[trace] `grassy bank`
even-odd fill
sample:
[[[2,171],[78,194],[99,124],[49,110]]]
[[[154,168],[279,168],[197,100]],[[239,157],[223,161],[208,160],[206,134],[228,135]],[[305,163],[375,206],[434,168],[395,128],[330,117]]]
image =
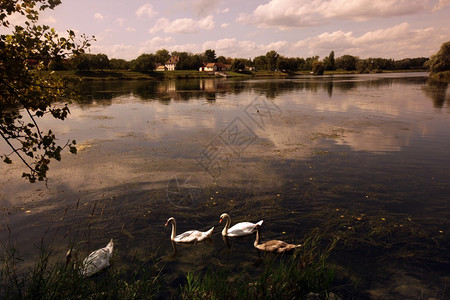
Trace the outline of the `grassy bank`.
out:
[[[225,76],[207,72],[201,72],[194,70],[182,70],[158,72],[157,71],[144,73],[127,70],[114,70],[92,71],[72,71],[56,71],[51,73],[56,76],[85,81],[133,80],[154,80],[177,79],[202,78],[222,78]],[[231,72],[233,71],[220,72],[230,78],[248,78],[255,77],[276,78],[289,76],[306,75],[311,75],[310,71],[289,72],[261,70],[257,71]],[[356,71],[334,70],[336,71],[325,71],[324,75],[355,74],[360,74]],[[383,73],[416,72],[424,72],[424,70],[400,70],[396,71],[383,71]],[[441,79],[450,77],[450,76],[444,72],[434,75]]]
[[[326,263],[329,254],[336,244],[337,240],[326,246],[321,245],[321,238],[315,237],[307,240],[302,248],[292,255],[261,255],[257,274],[250,274],[244,270],[239,273],[235,273],[222,267],[215,266],[208,269],[186,274],[178,285],[166,281],[164,273],[164,261],[163,257],[143,260],[136,257],[129,258],[121,257],[127,261],[126,266],[119,266],[117,254],[113,256],[111,267],[90,278],[82,277],[76,266],[81,265],[81,259],[66,264],[64,258],[54,259],[54,252],[41,247],[41,255],[30,270],[23,272],[18,272],[18,265],[21,260],[13,247],[3,245],[0,275],[0,299],[149,299],[153,298],[204,299],[282,299],[303,298],[313,293],[317,299],[328,299],[333,290],[333,268]]]
[[[150,72],[144,73],[127,70],[105,70],[103,71],[56,71],[51,74],[56,76],[85,81],[91,81],[98,80],[102,81],[115,80],[156,80],[171,79],[194,78],[212,78],[221,77],[221,76],[205,72],[201,72],[193,70],[189,71],[180,70],[178,71]]]

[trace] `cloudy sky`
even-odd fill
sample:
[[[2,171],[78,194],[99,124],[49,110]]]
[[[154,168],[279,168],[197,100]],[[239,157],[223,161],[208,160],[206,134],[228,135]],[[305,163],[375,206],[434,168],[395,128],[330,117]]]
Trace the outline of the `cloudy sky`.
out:
[[[91,53],[105,53],[110,58],[132,59],[143,53],[153,53],[157,50],[164,48],[170,51],[185,51],[195,53],[203,52],[208,49],[215,49],[217,56],[252,58],[272,50],[289,57],[306,57],[318,55],[322,58],[326,56],[333,50],[336,57],[346,54],[362,57],[378,57],[399,59],[410,57],[430,56],[438,51],[442,43],[450,40],[450,0],[163,0],[119,0],[62,0],[62,4],[53,10],[45,11],[40,18],[42,22],[50,25],[62,33],[67,29],[73,29],[79,34],[95,35],[96,40],[91,48]]]

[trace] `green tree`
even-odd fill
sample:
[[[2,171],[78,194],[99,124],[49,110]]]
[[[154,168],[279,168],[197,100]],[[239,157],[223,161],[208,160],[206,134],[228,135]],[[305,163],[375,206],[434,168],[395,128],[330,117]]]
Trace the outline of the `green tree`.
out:
[[[207,50],[206,50],[204,54],[206,59],[206,62],[214,62],[218,61],[216,59],[216,55],[215,50],[209,49]]]
[[[337,58],[335,63],[337,69],[342,69],[348,71],[356,70],[356,64],[358,60],[358,58],[354,56],[348,55],[344,55],[338,58]]]
[[[159,49],[161,50],[157,50],[155,54],[155,62],[160,64],[163,65],[169,60],[171,56],[168,50],[164,49]]]
[[[131,64],[127,61],[123,59],[119,59],[113,58],[111,59],[110,60],[110,68],[114,70],[127,69],[129,69],[130,65]]]
[[[261,70],[267,70],[267,60],[266,56],[258,56],[253,59],[253,63],[256,68],[256,69]]]
[[[370,59],[361,59],[357,61],[355,66],[356,70],[360,73],[370,73],[373,69],[373,64],[372,64]]]
[[[314,61],[312,64],[312,71],[314,75],[323,75],[324,73],[324,63],[320,61]]]
[[[91,60],[91,56],[90,54],[80,53],[76,55],[74,55],[71,59],[71,65],[73,69],[80,71],[87,71],[91,69],[92,65]]]
[[[335,56],[334,51],[331,51],[328,57],[325,57],[323,60],[325,70],[335,70]]]
[[[176,70],[198,70],[202,64],[203,58],[202,60],[202,55],[187,53],[189,52],[175,52],[176,56],[178,56],[179,60],[176,66]],[[174,57],[174,52],[172,54]]]
[[[276,51],[273,50],[266,53],[267,63],[267,69],[269,70],[273,70],[277,69],[278,64],[278,60],[280,56]]]
[[[40,0],[28,1],[10,0],[0,2],[0,26],[2,34],[0,36],[0,135],[3,140],[10,148],[12,152],[0,155],[1,159],[8,164],[12,163],[12,158],[17,157],[24,165],[26,169],[22,176],[32,182],[46,180],[50,163],[52,159],[60,160],[63,149],[68,147],[72,153],[76,153],[75,141],[67,141],[64,146],[58,145],[56,137],[52,130],[45,132],[39,127],[38,119],[45,115],[50,115],[57,119],[64,120],[69,113],[67,100],[74,97],[73,90],[68,88],[68,83],[62,79],[42,72],[45,68],[45,62],[65,60],[68,56],[82,53],[89,45],[90,40],[84,36],[78,41],[73,31],[69,30],[66,37],[59,36],[55,30],[46,25],[39,25],[39,10],[51,9],[60,4],[61,0]],[[12,24],[15,15],[23,15],[28,20],[22,25]]]
[[[234,71],[238,72],[246,70],[245,69],[245,64],[243,60],[239,59],[234,59],[231,66],[231,70]]]
[[[303,65],[303,70],[306,71],[312,71],[314,62],[318,61],[319,60],[319,56],[313,56],[305,59],[305,63]]]
[[[97,54],[92,56],[92,65],[94,69],[100,70],[109,69],[110,67],[110,62],[108,56],[105,54]]]
[[[289,71],[293,72],[298,71],[298,62],[296,58],[288,58],[281,56],[280,57],[278,60],[278,69],[282,70],[283,71]]]
[[[219,63],[228,64],[229,62],[229,61],[226,57],[222,56],[220,56],[217,58],[217,62]]]
[[[294,59],[296,62],[297,66],[298,66],[296,71],[303,70],[304,70],[305,64],[305,59],[303,58],[294,58]]]
[[[130,69],[134,71],[141,72],[149,72],[154,70],[155,68],[155,56],[152,54],[142,54],[137,58],[135,59],[130,62]]]
[[[450,69],[450,41],[449,41],[442,44],[440,49],[435,55],[431,56],[429,61],[427,62],[427,66],[429,66],[431,73],[434,74],[440,72],[449,71]]]

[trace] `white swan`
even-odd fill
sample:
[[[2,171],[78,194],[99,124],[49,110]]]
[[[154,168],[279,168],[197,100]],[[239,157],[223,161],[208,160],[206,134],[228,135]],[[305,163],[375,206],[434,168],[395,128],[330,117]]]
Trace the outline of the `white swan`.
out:
[[[257,225],[261,226],[263,222],[263,220],[261,220],[255,224],[255,223],[248,222],[244,222],[238,223],[234,225],[230,228],[231,220],[230,216],[226,213],[223,213],[220,217],[220,222],[221,224],[224,219],[226,219],[226,223],[224,228],[222,231],[222,235],[225,236],[231,237],[244,236],[249,235],[255,232],[255,228]]]
[[[172,224],[171,240],[177,243],[192,243],[196,244],[196,243],[204,240],[212,235],[213,227],[209,230],[205,232],[203,232],[196,230],[190,230],[178,235],[176,235],[176,223],[175,219],[172,217],[167,220],[165,226]]]
[[[289,244],[283,241],[279,240],[271,240],[264,243],[260,244],[260,227],[258,224],[255,229],[256,229],[256,238],[254,243],[254,247],[260,250],[268,252],[272,252],[283,253],[288,252],[302,246],[301,244],[296,245],[294,244]]]
[[[112,238],[109,243],[105,247],[92,252],[84,259],[82,264],[81,273],[83,276],[88,277],[102,270],[110,265],[110,259],[112,255],[114,244]]]

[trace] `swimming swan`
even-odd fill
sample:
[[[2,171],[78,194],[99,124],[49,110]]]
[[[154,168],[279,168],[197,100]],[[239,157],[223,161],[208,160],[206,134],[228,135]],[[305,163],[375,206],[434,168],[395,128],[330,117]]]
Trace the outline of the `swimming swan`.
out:
[[[260,225],[257,225],[255,229],[256,229],[256,238],[254,243],[254,247],[258,249],[263,251],[270,252],[284,253],[303,246],[300,244],[296,245],[292,244],[289,244],[283,241],[277,240],[271,240],[264,243],[260,244]]]
[[[209,230],[205,232],[203,232],[196,230],[190,230],[178,235],[176,235],[176,223],[175,219],[172,217],[167,220],[165,226],[172,224],[171,240],[177,243],[192,243],[196,244],[196,243],[204,240],[212,235],[213,227]]]
[[[114,244],[112,238],[107,246],[92,252],[92,253],[83,260],[81,271],[81,274],[86,277],[89,277],[98,272],[109,266],[110,266],[110,259],[112,255]]]
[[[223,227],[222,234],[224,236],[233,237],[250,235],[251,234],[255,232],[255,228],[257,225],[261,226],[263,222],[263,220],[261,220],[257,223],[245,222],[238,223],[234,225],[230,228],[231,220],[230,216],[226,213],[223,213],[220,217],[220,224],[225,218],[226,222],[224,229]]]

